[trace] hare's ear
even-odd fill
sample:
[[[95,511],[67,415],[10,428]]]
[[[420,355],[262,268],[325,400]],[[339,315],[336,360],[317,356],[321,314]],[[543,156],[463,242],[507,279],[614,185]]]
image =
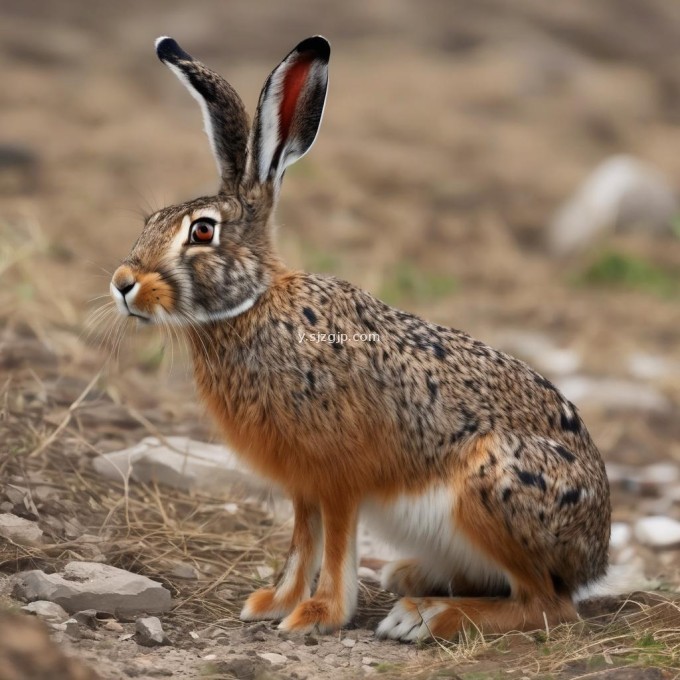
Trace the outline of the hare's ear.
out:
[[[311,147],[316,137],[322,117],[327,92],[330,46],[327,40],[319,35],[307,39],[298,44],[273,71],[265,82],[259,101],[256,115],[252,128],[249,143],[248,166],[246,172],[246,181],[264,183],[272,180],[277,189],[285,169],[305,154]]]
[[[222,179],[223,189],[235,189],[242,178],[246,160],[246,152],[249,129],[248,119],[242,100],[226,80],[183,51],[176,41],[169,37],[159,37],[155,43],[156,51],[159,58],[180,80],[199,103],[203,116],[205,130]]]

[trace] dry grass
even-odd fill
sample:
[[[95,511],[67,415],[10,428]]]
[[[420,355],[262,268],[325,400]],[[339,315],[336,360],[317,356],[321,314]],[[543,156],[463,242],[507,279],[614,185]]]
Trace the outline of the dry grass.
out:
[[[170,617],[174,624],[187,630],[240,627],[237,616],[244,595],[263,583],[257,574],[257,566],[279,567],[290,527],[274,525],[271,515],[257,501],[240,501],[233,515],[223,507],[231,497],[206,497],[123,480],[115,484],[93,473],[87,460],[95,447],[83,437],[78,421],[83,412],[106,399],[101,393],[89,401],[81,393],[67,410],[69,417],[46,431],[27,406],[20,413],[14,409],[20,384],[5,385],[0,393],[1,417],[7,430],[10,453],[0,463],[1,478],[23,485],[27,489],[26,514],[35,513],[43,522],[51,515],[47,543],[37,549],[6,542],[0,546],[0,570],[7,572],[34,567],[53,571],[71,559],[91,559],[91,547],[69,534],[77,530],[98,536],[101,542],[93,544],[104,554],[108,563],[156,578],[172,591],[175,604]],[[383,664],[377,668],[384,677],[408,674],[420,678],[455,676],[472,680],[500,677],[588,677],[624,666],[663,668],[673,677],[680,677],[680,601],[673,595],[638,593],[627,599],[591,603],[584,612],[584,622],[529,634],[515,633],[497,637],[468,632],[458,643],[439,642],[427,645],[433,653],[420,657],[418,667]],[[378,620],[388,609],[394,598],[366,584],[361,591],[362,609],[359,616],[361,622]],[[195,580],[185,580],[172,576],[169,566],[178,562],[193,565],[201,576]],[[84,393],[90,394],[94,387],[91,381]],[[45,501],[45,486],[53,491]]]
[[[471,680],[519,675],[523,677],[556,677],[585,678],[627,667],[639,669],[653,667],[668,671],[667,679],[680,677],[680,600],[677,596],[659,593],[635,593],[626,598],[590,601],[583,612],[583,620],[571,625],[563,625],[530,634],[517,632],[499,636],[481,636],[476,631],[466,634],[456,643],[438,642],[438,660],[415,676],[419,678],[444,677],[446,670],[456,669],[459,677]]]

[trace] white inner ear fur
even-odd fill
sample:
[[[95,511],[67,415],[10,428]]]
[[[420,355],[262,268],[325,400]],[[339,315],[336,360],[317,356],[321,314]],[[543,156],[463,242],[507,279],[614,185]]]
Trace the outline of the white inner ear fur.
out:
[[[259,120],[260,127],[259,152],[258,156],[259,160],[258,174],[260,183],[265,183],[268,177],[274,155],[280,142],[279,133],[279,111],[281,103],[284,77],[287,70],[286,66],[282,64],[272,76],[268,90],[261,105]]]
[[[321,115],[314,137],[307,148],[302,151],[296,147],[297,140],[294,136],[282,141],[279,136],[279,115],[280,107],[283,96],[283,86],[290,63],[284,62],[277,69],[271,78],[268,90],[260,106],[260,139],[258,176],[261,184],[267,180],[274,155],[281,141],[286,144],[280,156],[275,176],[275,184],[279,183],[284,172],[287,167],[301,158],[311,149],[321,126],[328,90],[326,89]],[[325,74],[327,68],[325,64],[313,63],[310,67],[305,83],[299,97],[304,99],[304,90],[312,80],[320,78],[328,78]]]
[[[164,62],[172,72],[176,75],[178,79],[186,88],[192,96],[199,104],[202,114],[204,126],[204,130],[208,138],[211,149],[217,168],[219,175],[222,176],[222,170],[218,154],[213,125],[209,109],[205,100],[201,94],[194,88],[186,74],[177,66],[169,62]],[[159,38],[157,43],[164,38]]]

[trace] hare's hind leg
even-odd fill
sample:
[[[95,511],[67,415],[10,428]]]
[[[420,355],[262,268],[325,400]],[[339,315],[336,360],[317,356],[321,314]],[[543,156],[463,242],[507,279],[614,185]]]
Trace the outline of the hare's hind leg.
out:
[[[453,472],[452,494],[455,498],[452,513],[452,534],[464,537],[474,554],[491,562],[502,572],[510,587],[509,597],[467,597],[461,598],[407,597],[400,600],[379,627],[378,635],[405,640],[414,640],[433,636],[450,639],[467,627],[493,633],[540,628],[575,619],[577,615],[571,599],[574,588],[599,574],[600,553],[606,549],[607,518],[601,507],[599,473],[589,470],[564,448],[547,439],[485,436],[460,455]]]
[[[431,637],[453,641],[466,628],[488,633],[503,633],[511,631],[544,629],[546,625],[553,626],[561,622],[576,620],[577,614],[569,597],[556,596],[544,599],[527,594],[525,597],[497,598],[402,598],[392,609],[386,618],[381,622],[377,632],[379,636],[405,641],[423,640]]]
[[[494,583],[488,580],[474,579],[469,572],[460,567],[452,566],[443,578],[441,564],[438,569],[419,557],[392,561],[384,567],[381,576],[381,586],[386,590],[402,596],[422,597],[427,596],[446,595],[459,597],[476,596],[483,596],[487,597],[506,594],[507,588],[506,584],[500,582]]]
[[[240,618],[245,621],[280,619],[288,615],[300,602],[309,597],[312,583],[320,565],[322,540],[320,509],[296,497],[293,502],[294,510],[294,526],[290,549],[283,570],[275,587],[257,590],[249,596],[240,614]]]

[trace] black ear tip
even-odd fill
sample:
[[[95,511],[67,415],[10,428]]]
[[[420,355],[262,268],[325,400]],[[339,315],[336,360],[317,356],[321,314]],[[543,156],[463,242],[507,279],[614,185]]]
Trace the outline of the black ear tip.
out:
[[[163,62],[175,63],[180,60],[192,60],[191,56],[182,50],[178,43],[173,38],[166,36],[161,36],[155,40],[155,47],[158,58]]]
[[[297,52],[313,52],[316,58],[320,59],[325,62],[329,62],[331,48],[327,39],[319,35],[317,36],[309,37],[298,44],[295,48]]]

